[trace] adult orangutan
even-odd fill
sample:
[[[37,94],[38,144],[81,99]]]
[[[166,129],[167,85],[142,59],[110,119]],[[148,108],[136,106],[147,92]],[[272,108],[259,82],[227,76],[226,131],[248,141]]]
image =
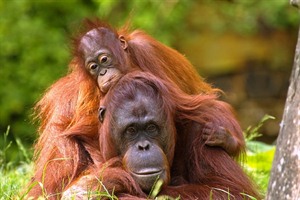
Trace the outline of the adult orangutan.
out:
[[[250,196],[260,198],[259,194],[246,175],[232,157],[223,149],[219,147],[206,145],[206,140],[203,136],[206,132],[207,124],[210,124],[211,136],[217,133],[226,135],[225,132],[220,131],[220,127],[227,127],[227,131],[233,134],[240,134],[241,130],[232,113],[229,105],[223,102],[218,101],[214,95],[187,95],[171,83],[161,80],[149,73],[133,72],[125,75],[112,87],[101,101],[100,119],[103,123],[99,131],[100,152],[103,162],[99,165],[91,165],[87,172],[65,192],[62,198],[75,197],[81,199],[90,194],[90,198],[98,198],[102,196],[93,192],[106,190],[121,199],[128,199],[147,198],[151,189],[158,178],[162,180],[163,186],[159,196],[167,195],[175,198],[179,196],[183,199],[246,199]]]
[[[202,80],[188,60],[176,51],[162,44],[141,31],[136,31],[129,33],[124,29],[118,31],[96,20],[86,22],[86,27],[78,37],[74,39],[73,53],[74,57],[70,65],[70,73],[53,84],[36,106],[37,117],[41,123],[39,130],[40,135],[35,148],[35,173],[31,183],[39,182],[43,184],[36,184],[29,193],[29,196],[37,196],[47,194],[54,198],[66,187],[91,165],[102,163],[103,159],[98,145],[98,107],[100,101],[109,89],[120,77],[129,72],[137,69],[148,72],[163,80],[167,80],[177,85],[185,92],[189,94],[213,94],[218,91]],[[226,149],[230,155],[238,155],[244,148],[243,137],[241,133],[232,135],[236,143],[226,143],[227,139],[216,140],[212,138],[207,142],[214,146],[220,146]],[[225,131],[228,127],[220,126],[220,130]]]

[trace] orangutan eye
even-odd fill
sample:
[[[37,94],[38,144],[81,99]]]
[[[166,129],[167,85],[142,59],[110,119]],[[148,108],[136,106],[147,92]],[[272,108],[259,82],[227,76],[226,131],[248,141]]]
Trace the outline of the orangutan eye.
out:
[[[88,68],[91,74],[96,74],[98,70],[99,66],[97,63],[93,62],[92,62],[88,64]]]
[[[94,63],[90,65],[90,69],[94,70],[98,68],[98,65],[95,63]]]
[[[99,58],[98,58],[101,65],[106,66],[110,65],[112,60],[110,56],[106,54],[102,54],[104,55],[100,55]]]
[[[152,133],[157,131],[157,126],[153,124],[149,124],[146,129],[148,131],[146,132]]]
[[[107,62],[108,58],[107,56],[102,56],[100,59],[100,63],[104,63]]]
[[[137,133],[137,131],[135,127],[133,126],[129,126],[126,130],[126,132],[127,136],[131,137],[135,137],[135,136]]]

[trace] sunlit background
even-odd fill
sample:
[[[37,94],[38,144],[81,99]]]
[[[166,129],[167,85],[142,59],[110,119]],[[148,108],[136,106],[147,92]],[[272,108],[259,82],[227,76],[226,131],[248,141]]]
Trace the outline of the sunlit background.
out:
[[[32,123],[33,106],[43,93],[53,82],[67,73],[68,64],[71,59],[70,48],[70,37],[76,34],[82,20],[87,17],[99,17],[117,27],[121,27],[126,21],[130,20],[134,29],[143,29],[160,41],[176,49],[186,56],[194,65],[199,73],[209,82],[225,91],[224,100],[232,104],[236,110],[243,129],[256,125],[261,118],[266,114],[274,116],[276,120],[269,120],[262,128],[263,136],[258,139],[267,143],[273,143],[278,133],[287,91],[289,78],[292,67],[298,27],[298,11],[289,4],[288,0],[203,0],[199,1],[187,0],[154,0],[150,1],[136,0],[127,1],[123,0],[0,0],[0,134],[4,133],[10,125],[8,140],[13,142],[12,149],[9,154],[9,159],[20,160],[20,154],[13,150],[16,145],[15,140],[19,138],[27,148],[31,147],[37,136],[36,131],[36,124]],[[0,147],[4,147],[4,138],[0,136]]]

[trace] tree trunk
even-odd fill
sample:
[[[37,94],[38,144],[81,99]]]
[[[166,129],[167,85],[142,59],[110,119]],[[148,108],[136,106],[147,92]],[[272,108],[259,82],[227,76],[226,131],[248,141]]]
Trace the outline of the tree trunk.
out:
[[[277,144],[276,151],[273,163],[266,199],[269,200],[275,200],[279,199],[286,200],[300,200],[300,28],[299,30],[298,39],[292,73],[290,79],[290,83],[286,102],[282,121],[280,127],[280,132],[277,140]],[[299,8],[300,8],[300,0],[290,0],[291,4]]]

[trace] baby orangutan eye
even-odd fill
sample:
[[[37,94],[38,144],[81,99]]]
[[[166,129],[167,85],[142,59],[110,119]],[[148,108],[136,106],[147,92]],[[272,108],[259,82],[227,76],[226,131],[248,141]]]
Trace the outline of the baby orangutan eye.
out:
[[[93,62],[92,62],[88,64],[88,68],[91,74],[95,75],[97,73],[99,66],[97,63]]]
[[[110,65],[112,60],[110,56],[106,54],[102,54],[104,55],[100,55],[98,59],[99,61],[102,66],[106,66]]]

